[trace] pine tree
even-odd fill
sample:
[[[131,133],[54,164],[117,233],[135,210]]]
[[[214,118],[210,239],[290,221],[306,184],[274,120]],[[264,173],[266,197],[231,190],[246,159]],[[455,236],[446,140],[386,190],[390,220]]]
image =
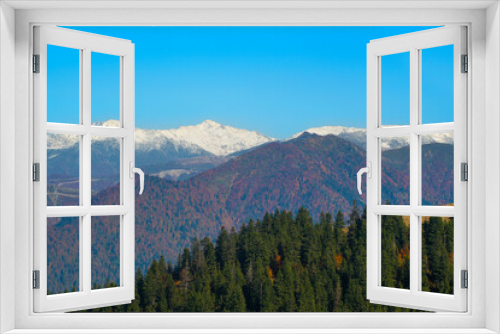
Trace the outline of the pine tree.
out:
[[[316,312],[315,303],[315,297],[314,290],[309,279],[309,274],[305,271],[301,273],[300,284],[298,288],[297,298],[298,312]]]
[[[223,226],[214,245],[210,238],[196,239],[178,255],[175,265],[165,263],[163,256],[152,261],[144,276],[139,269],[136,274],[136,289],[135,300],[129,305],[100,308],[88,311],[97,312],[337,312],[372,312],[407,311],[403,309],[372,304],[366,300],[366,210],[360,211],[355,201],[352,210],[346,223],[343,212],[338,211],[334,221],[330,213],[322,213],[316,224],[305,208],[301,208],[296,215],[283,210],[265,214],[262,221],[249,220],[238,232],[233,227],[229,233]],[[431,218],[423,223],[423,290],[453,293],[453,219]],[[402,217],[386,216],[382,218],[382,282],[388,286],[403,288],[409,286],[409,228]],[[106,281],[104,288],[116,286],[116,282]]]

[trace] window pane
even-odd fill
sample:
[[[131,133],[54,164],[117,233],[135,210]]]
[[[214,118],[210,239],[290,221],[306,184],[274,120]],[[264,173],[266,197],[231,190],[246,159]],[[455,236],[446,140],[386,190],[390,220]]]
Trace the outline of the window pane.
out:
[[[422,145],[421,151],[422,157],[422,205],[453,205],[454,201],[454,140],[453,133],[427,135],[421,137]]]
[[[120,198],[120,157],[121,139],[115,138],[92,137],[91,157],[92,191],[92,205],[118,205],[121,203]]]
[[[409,151],[409,137],[394,137],[392,138],[381,138],[382,159],[381,160],[382,167],[381,188],[381,204],[402,205],[410,205],[409,183],[409,162],[410,158]]]
[[[92,76],[91,91],[92,96],[91,109],[92,107],[91,115],[92,121],[94,125],[113,127],[120,127],[120,57],[118,56],[92,52],[91,59]]]
[[[421,50],[421,113],[422,123],[425,124],[429,123],[454,122],[454,70],[454,45],[448,45],[439,47]]]
[[[410,52],[404,52],[404,53],[382,56],[381,61],[381,122],[382,126],[406,125],[410,125]]]
[[[422,217],[422,291],[441,293],[448,294],[453,294],[454,268],[454,217]]]
[[[80,118],[80,50],[51,45],[47,45],[47,122],[79,124]]]
[[[79,291],[79,233],[80,217],[65,217],[63,218],[47,218],[47,294],[56,294]]]
[[[100,216],[98,217],[92,217],[92,224],[91,228],[92,234],[92,289],[99,289],[120,286],[120,216]]]
[[[381,228],[382,264],[381,280],[382,286],[405,289],[409,289],[410,285],[410,243],[409,235],[410,217],[406,216],[382,216]]]
[[[48,134],[47,137],[47,206],[76,206],[80,205],[79,193],[80,151],[80,136],[74,135]]]

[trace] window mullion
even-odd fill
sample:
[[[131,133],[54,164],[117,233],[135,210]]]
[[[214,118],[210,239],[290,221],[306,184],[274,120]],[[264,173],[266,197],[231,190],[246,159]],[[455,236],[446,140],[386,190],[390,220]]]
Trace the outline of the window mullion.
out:
[[[81,111],[82,124],[87,130],[83,137],[83,145],[81,162],[82,178],[81,177],[83,206],[89,210],[81,219],[82,223],[80,237],[80,261],[81,273],[83,285],[83,291],[87,293],[91,293],[91,217],[90,213],[91,199],[91,134],[90,130],[91,122],[91,52],[88,48],[83,50],[83,63],[81,71],[82,85],[81,93],[82,99],[82,113]]]
[[[419,284],[420,280],[419,259],[421,258],[419,226],[419,218],[414,210],[420,203],[420,184],[419,180],[421,172],[420,158],[419,137],[415,132],[420,120],[419,112],[420,98],[420,72],[419,49],[410,49],[410,126],[411,130],[410,135],[410,205],[411,209],[410,220],[410,248],[411,252],[410,261],[410,291],[414,293],[420,290]]]
[[[455,127],[453,122],[448,122],[450,123],[445,123],[425,124],[421,124],[415,127],[413,130],[416,134],[423,135],[430,135],[444,133],[453,133],[454,131],[454,127]]]
[[[82,222],[82,233],[80,233],[80,239],[81,241],[80,246],[80,250],[82,253],[80,267],[84,268],[80,274],[83,279],[81,284],[83,285],[83,292],[87,293],[91,292],[91,237],[91,214],[87,214],[81,218]]]

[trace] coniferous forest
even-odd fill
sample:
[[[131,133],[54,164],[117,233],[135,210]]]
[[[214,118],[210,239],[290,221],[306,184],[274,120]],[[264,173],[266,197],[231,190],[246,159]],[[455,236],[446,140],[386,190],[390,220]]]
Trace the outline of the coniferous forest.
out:
[[[414,310],[371,304],[366,298],[366,213],[354,203],[352,212],[346,218],[340,210],[335,217],[328,213],[320,216],[316,223],[307,210],[302,208],[295,214],[284,211],[277,211],[272,214],[266,213],[261,220],[247,222],[239,231],[222,228],[214,244],[209,238],[196,239],[179,255],[175,264],[166,263],[163,257],[153,261],[145,273],[136,272],[136,295],[131,304],[95,309],[88,312],[373,312],[388,311],[405,312]],[[431,217],[423,220],[422,228],[423,234],[423,290],[453,294],[453,219]],[[382,220],[382,282],[384,286],[409,289],[409,222],[405,217],[385,216]],[[105,287],[115,286],[111,281]]]

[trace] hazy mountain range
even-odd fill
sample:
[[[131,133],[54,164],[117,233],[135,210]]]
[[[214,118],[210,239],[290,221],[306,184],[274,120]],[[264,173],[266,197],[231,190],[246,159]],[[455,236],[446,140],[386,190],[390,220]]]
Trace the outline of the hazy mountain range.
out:
[[[358,194],[356,188],[356,171],[365,164],[366,153],[363,148],[335,135],[320,136],[306,132],[295,139],[283,142],[272,142],[249,151],[183,181],[175,181],[147,175],[143,196],[136,195],[136,265],[143,270],[156,258],[162,255],[169,261],[175,261],[177,254],[190,244],[193,238],[215,238],[222,227],[237,229],[249,219],[262,219],[264,213],[285,210],[295,212],[301,207],[307,208],[316,221],[322,211],[334,214],[340,209],[345,213],[352,211],[353,200],[364,206],[364,196]],[[453,203],[453,145],[435,143],[423,145],[423,203],[442,205]],[[393,204],[409,204],[409,150],[406,146],[398,149],[385,151],[382,157],[382,199]],[[109,204],[117,203],[120,195],[118,186],[112,186],[94,194],[92,203]],[[118,251],[118,245],[97,244],[93,252],[104,254]],[[115,236],[118,231],[110,229],[102,232],[104,238]],[[50,251],[56,253],[64,250],[56,247]],[[54,227],[52,233],[57,234],[58,229]],[[106,271],[105,267],[98,270]]]
[[[366,129],[338,126],[329,126],[310,128],[296,134],[286,139],[276,139],[256,132],[224,125],[207,120],[197,125],[180,127],[176,129],[156,130],[136,129],[136,166],[140,166],[146,173],[172,180],[183,180],[219,165],[233,158],[259,146],[273,142],[284,142],[297,138],[305,132],[321,136],[335,135],[363,148],[366,148]],[[47,138],[48,156],[54,166],[58,166],[58,170],[67,169],[61,174],[78,176],[77,164],[72,163],[79,156],[76,136],[49,134]],[[119,147],[116,139],[93,137],[92,161],[96,171],[93,176],[103,177],[116,174],[119,169]],[[410,139],[406,137],[383,139],[382,146],[383,150],[397,149],[408,145]],[[437,143],[453,144],[453,134],[441,134],[423,137],[423,144]],[[102,121],[93,125],[115,127],[119,126],[119,122],[115,120]],[[72,170],[67,170],[70,165]]]
[[[366,147],[366,129],[353,127],[333,126],[313,127],[297,133],[286,139],[276,139],[257,132],[220,124],[211,120],[206,120],[200,124],[191,126],[182,126],[176,129],[158,130],[151,130],[136,128],[136,150],[144,152],[168,149],[177,151],[179,155],[207,156],[211,155],[218,156],[227,156],[239,151],[247,150],[260,145],[274,141],[284,141],[296,138],[306,132],[322,136],[333,135],[340,137],[364,148]],[[72,147],[78,140],[73,136],[49,134],[47,141],[47,149],[62,149]],[[424,144],[439,143],[453,144],[453,134],[441,134],[424,137]],[[409,144],[408,138],[399,137],[384,140],[382,149],[395,149]],[[95,122],[95,126],[102,126],[119,127],[119,120],[109,120],[104,122]],[[95,140],[107,141],[107,138],[95,138]]]
[[[171,262],[195,238],[216,238],[222,226],[237,229],[250,219],[261,219],[265,213],[280,210],[295,212],[301,207],[307,208],[315,220],[324,212],[351,212],[354,199],[363,206],[365,197],[358,194],[356,188],[356,173],[366,162],[365,133],[363,129],[339,127],[312,128],[284,140],[277,140],[254,132],[220,125],[214,122],[204,122],[198,125],[171,130],[137,130],[136,164],[147,172],[144,194],[136,197],[136,266],[142,270],[148,267],[152,260],[162,255]],[[446,205],[453,201],[453,137],[444,135],[433,138],[422,147],[422,202],[426,205]],[[78,205],[78,146],[72,137],[48,135],[49,174],[48,205]],[[119,169],[119,146],[116,140],[98,139],[92,142],[92,204],[117,204],[120,196],[116,173]],[[395,204],[409,204],[409,147],[404,140],[394,140],[382,154],[382,200]],[[64,219],[56,219],[48,230],[50,240],[61,240],[48,249],[49,257],[58,261],[51,264],[54,277],[68,275],[61,270],[68,267],[62,258],[55,255],[68,250],[64,246],[78,239],[78,228],[71,228]],[[118,227],[97,217],[96,226],[101,226],[100,236],[103,241],[96,242],[91,252],[98,258],[119,258]],[[104,260],[92,269],[108,278],[109,266]]]

